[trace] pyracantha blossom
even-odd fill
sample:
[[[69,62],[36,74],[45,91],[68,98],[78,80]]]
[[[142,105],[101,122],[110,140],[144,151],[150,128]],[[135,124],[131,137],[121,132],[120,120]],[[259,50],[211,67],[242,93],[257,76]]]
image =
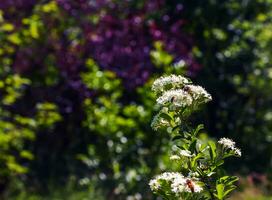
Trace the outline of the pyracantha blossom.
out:
[[[235,155],[240,157],[241,155],[241,150],[237,148],[236,149],[235,143],[234,141],[228,138],[222,138],[218,141],[219,145],[220,143],[224,148],[229,149],[233,151]]]
[[[240,149],[238,148],[234,148],[233,150],[235,155],[239,157],[241,157],[241,153],[242,154]]]
[[[156,191],[160,189],[160,182],[156,179],[151,179],[149,183],[149,185],[152,191]]]
[[[192,97],[195,103],[196,101],[198,104],[202,103],[206,103],[212,100],[212,97],[211,96],[203,87],[195,85],[186,85],[184,88],[184,90],[188,92]]]
[[[197,182],[190,178],[187,178],[182,175],[182,174],[175,172],[166,172],[160,175],[159,175],[150,181],[149,184],[152,191],[157,191],[161,188],[162,184],[166,184],[165,183],[169,185],[171,189],[171,192],[175,193],[177,196],[182,193],[198,193],[202,191],[203,189]]]
[[[235,148],[235,142],[232,140],[228,138],[222,137],[224,138],[222,138],[217,142],[220,144],[224,147],[228,149],[232,149]]]
[[[184,119],[194,111],[198,109],[201,104],[206,103],[212,100],[211,96],[203,87],[191,84],[189,80],[181,76],[169,76],[160,78],[155,81],[152,88],[159,97],[156,100],[161,110],[159,114],[154,117],[151,127],[156,130],[162,127],[167,129],[167,132],[172,133],[178,128],[180,135],[176,135],[179,137],[184,138],[182,146],[173,146],[172,149],[175,153],[170,158],[170,160],[178,161],[179,164],[182,164],[181,172],[186,172],[186,176],[184,176],[180,173],[176,172],[166,172],[153,178],[149,184],[152,191],[157,194],[162,195],[168,199],[200,199],[207,198],[199,194],[191,194],[194,193],[199,193],[204,190],[203,186],[208,184],[201,181],[210,181],[209,177],[214,176],[217,166],[213,169],[213,158],[208,159],[209,154],[204,153],[214,147],[211,145],[206,145],[202,146],[201,141],[196,136],[203,127],[199,126],[194,130],[188,132],[186,126],[183,128]],[[219,145],[217,146],[221,150],[218,155],[223,154],[222,159],[232,155],[241,156],[241,150],[235,147],[235,142],[227,138],[222,138],[218,141]],[[205,188],[205,192],[208,191],[211,195],[217,188],[217,184],[215,188],[209,187]],[[201,173],[210,169],[211,172],[207,173]],[[196,156],[195,152],[199,152],[200,157]],[[165,116],[161,115],[165,112]],[[191,137],[187,137],[188,133]],[[198,167],[194,167],[196,163]],[[216,148],[215,153],[218,153]]]
[[[149,185],[152,191],[156,191],[160,189],[161,187],[161,182],[164,181],[168,183],[172,183],[173,180],[177,177],[183,177],[180,173],[172,172],[165,172],[157,176],[153,179],[150,180]]]
[[[165,90],[174,89],[181,89],[185,84],[189,84],[191,82],[188,79],[182,76],[178,75],[169,75],[171,76],[167,76],[161,77],[155,80],[152,86],[152,90],[157,94],[159,94],[165,91]]]
[[[161,174],[156,177],[156,179],[158,179],[168,181],[172,181],[176,178],[179,177],[179,178],[183,177],[183,175],[177,172],[165,172]]]
[[[198,193],[202,191],[204,189],[193,180],[188,178],[182,178],[184,179],[178,178],[176,178],[171,185],[171,188],[174,193],[178,194],[186,192],[193,193]]]
[[[186,178],[182,176],[180,176],[176,177],[172,182],[171,187],[172,192],[176,193],[176,194],[184,192],[186,190],[187,192],[186,187]]]
[[[191,96],[188,93],[181,89],[174,89],[165,92],[157,99],[157,103],[161,106],[164,106],[169,105],[174,109],[187,107],[192,105],[193,100]]]

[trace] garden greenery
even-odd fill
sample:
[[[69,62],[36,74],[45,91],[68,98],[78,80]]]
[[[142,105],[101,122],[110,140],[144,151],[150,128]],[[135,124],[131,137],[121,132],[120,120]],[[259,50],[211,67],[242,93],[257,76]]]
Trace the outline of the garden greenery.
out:
[[[173,160],[168,159],[169,143],[168,134],[154,136],[151,129],[146,122],[151,120],[154,113],[153,106],[156,96],[148,91],[153,80],[162,74],[185,74],[196,80],[210,92],[215,100],[208,104],[208,112],[204,110],[195,117],[186,111],[182,115],[187,120],[204,123],[209,136],[218,138],[226,136],[234,139],[243,150],[243,157],[226,163],[225,169],[243,176],[254,172],[271,174],[272,130],[272,69],[271,65],[272,25],[272,0],[249,0],[241,2],[232,0],[215,1],[211,0],[204,1],[166,0],[151,1],[139,0],[102,0],[98,1],[82,0],[78,1],[66,0],[0,0],[0,154],[0,196],[8,190],[14,195],[13,188],[27,194],[38,192],[48,194],[51,187],[55,190],[72,180],[84,188],[98,185],[106,199],[123,199],[141,196],[147,199],[152,199],[150,190],[146,186],[152,175],[160,169],[164,171],[172,166]],[[152,123],[153,130],[172,132],[168,121],[158,115]],[[186,96],[180,95],[177,99],[192,101]],[[22,181],[25,188],[18,188],[16,183]],[[164,98],[160,98],[159,104],[164,108]],[[173,86],[174,90],[182,90],[181,86]],[[175,106],[183,106],[174,101]],[[197,134],[203,140],[203,135]]]
[[[211,96],[203,87],[195,85],[188,79],[182,76],[170,75],[158,79],[153,83],[152,90],[157,94],[157,103],[160,109],[158,114],[154,118],[151,124],[152,128],[156,130],[163,130],[170,134],[175,142],[173,148],[173,155],[170,156],[170,160],[179,164],[178,172],[165,172],[152,179],[149,183],[151,190],[165,199],[183,199],[190,200],[203,199],[222,200],[227,198],[232,190],[236,188],[234,184],[239,178],[225,175],[223,168],[224,160],[229,157],[234,156],[241,157],[241,150],[235,147],[235,142],[227,138],[222,138],[216,143],[212,141],[204,141],[199,135],[204,126],[201,124],[194,128],[190,126],[188,121],[189,117],[193,112],[198,110],[202,105],[212,100]]]

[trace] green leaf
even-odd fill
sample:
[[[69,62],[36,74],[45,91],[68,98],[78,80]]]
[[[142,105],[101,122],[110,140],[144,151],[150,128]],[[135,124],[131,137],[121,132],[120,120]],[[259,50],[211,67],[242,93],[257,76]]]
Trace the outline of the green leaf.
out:
[[[225,189],[224,184],[217,184],[216,187],[217,195],[216,195],[219,200],[222,200],[224,197],[224,187]]]
[[[174,126],[172,129],[172,133],[173,132],[179,129],[180,127],[180,125],[176,125],[178,126]]]
[[[239,179],[239,178],[235,176],[231,176],[233,177],[230,177],[227,184],[229,185],[234,183],[238,181]]]
[[[204,125],[203,124],[199,124],[195,130],[194,129],[193,135],[196,136],[199,132],[200,130],[204,129]]]
[[[236,186],[235,185],[228,187],[228,189],[224,192],[224,196],[226,196],[235,189],[236,189]]]
[[[219,182],[224,182],[231,177],[227,176],[222,176],[224,177],[220,177]]]
[[[231,176],[224,176],[220,178],[219,181],[221,183],[223,183],[228,186],[231,185],[233,185],[234,182],[238,181],[238,177],[234,176],[229,177]]]
[[[218,167],[224,164],[224,160],[218,160],[216,163],[217,168]]]
[[[175,135],[172,139],[172,141],[178,140],[184,138],[182,136],[178,135],[176,137]]]
[[[18,33],[15,33],[8,35],[7,39],[9,39],[7,40],[14,44],[16,45],[20,45],[22,41],[21,42],[21,38],[20,38]]]
[[[190,145],[189,149],[191,152],[195,152],[196,148],[196,146],[197,140],[195,139],[193,139],[191,144]]]
[[[20,153],[20,155],[21,157],[29,160],[33,160],[34,158],[33,154],[31,152],[24,150],[23,149]]]
[[[216,157],[216,146],[214,142],[210,141],[208,142],[210,149],[209,147],[209,151],[211,159],[212,160],[214,160]]]
[[[169,121],[172,121],[173,119],[169,114],[165,113],[160,113],[160,116],[165,119]]]
[[[192,136],[191,133],[190,133],[186,131],[183,132],[185,138],[189,140],[191,140]]]
[[[199,154],[195,157],[193,159],[191,164],[193,168],[196,164],[196,161],[202,158],[204,158],[202,154],[201,153]]]
[[[14,29],[14,28],[13,24],[8,23],[4,23],[0,28],[0,30],[7,31],[13,31]]]

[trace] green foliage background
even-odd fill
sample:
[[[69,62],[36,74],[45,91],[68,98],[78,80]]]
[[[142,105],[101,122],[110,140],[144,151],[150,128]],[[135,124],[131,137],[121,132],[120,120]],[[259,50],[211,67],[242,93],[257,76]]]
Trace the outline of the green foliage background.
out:
[[[27,74],[21,74],[12,68],[16,50],[27,47],[32,47],[36,50],[45,45],[49,36],[57,41],[62,37],[62,32],[70,27],[75,27],[77,22],[68,15],[64,18],[60,17],[62,12],[55,0],[36,3],[32,13],[19,19],[24,26],[18,28],[3,16],[5,11],[0,11],[0,182],[0,189],[4,198],[32,199],[27,195],[31,193],[37,194],[37,200],[49,192],[54,196],[54,189],[71,183],[70,190],[85,191],[86,197],[74,197],[74,199],[92,199],[88,194],[94,195],[97,187],[106,199],[124,199],[128,196],[140,193],[144,199],[152,199],[147,183],[152,176],[170,165],[168,157],[169,146],[167,134],[157,134],[152,131],[149,125],[156,108],[154,106],[155,98],[150,91],[152,81],[160,75],[174,73],[187,75],[190,67],[174,64],[175,56],[165,50],[163,43],[153,41],[150,57],[155,67],[147,82],[133,90],[128,90],[122,80],[112,71],[103,69],[91,57],[83,61],[85,69],[80,71],[80,79],[92,95],[86,98],[75,98],[76,110],[68,115],[61,111],[61,104],[50,97],[64,91],[56,91],[54,87],[66,81],[61,75],[62,71],[56,65],[56,56],[49,54],[36,56],[43,57],[47,67],[41,70],[36,68]],[[231,161],[228,170],[233,173],[247,175],[252,172],[271,173],[272,151],[272,69],[271,65],[272,29],[272,0],[245,0],[241,1],[227,0],[217,1],[213,0],[195,1],[176,0],[167,3],[167,12],[172,13],[178,4],[183,4],[183,12],[174,17],[185,19],[184,31],[193,38],[192,54],[202,69],[192,78],[197,83],[204,86],[212,95],[214,99],[200,115],[193,116],[192,122],[204,121],[208,135],[216,138],[227,136],[233,138],[241,148],[243,153],[242,159]],[[69,35],[69,40],[84,43],[84,39],[77,40],[76,33]],[[44,91],[42,96],[32,96],[31,91]],[[51,19],[54,23],[53,28],[47,25],[46,19]],[[56,193],[56,198],[66,198]],[[32,64],[35,66],[35,55]],[[95,20],[95,14],[90,19]],[[67,92],[74,94],[75,90]]]

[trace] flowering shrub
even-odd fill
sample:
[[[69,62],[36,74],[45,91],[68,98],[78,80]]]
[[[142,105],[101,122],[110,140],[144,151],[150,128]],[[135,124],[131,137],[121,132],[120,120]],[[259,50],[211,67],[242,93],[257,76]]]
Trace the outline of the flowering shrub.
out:
[[[179,7],[169,14],[167,1],[120,1],[106,0],[96,1],[82,0],[78,1],[60,0],[37,1],[33,0],[2,0],[0,5],[0,76],[3,80],[7,76],[16,78],[16,74],[28,80],[17,94],[6,85],[4,89],[0,88],[0,97],[10,102],[8,106],[0,104],[0,109],[15,116],[25,117],[31,121],[31,127],[27,127],[31,132],[31,140],[21,134],[21,125],[12,121],[13,117],[5,117],[0,114],[0,138],[11,138],[1,140],[0,151],[5,151],[9,155],[17,154],[15,159],[9,157],[1,160],[11,160],[9,166],[14,167],[14,161],[25,168],[15,171],[30,172],[23,178],[36,184],[27,184],[29,188],[41,188],[45,191],[51,181],[63,184],[71,175],[77,179],[98,177],[98,183],[102,182],[105,190],[110,196],[124,194],[134,195],[136,191],[146,192],[137,183],[140,179],[148,182],[150,172],[148,166],[157,164],[156,156],[150,161],[147,151],[160,157],[162,150],[154,148],[150,151],[151,144],[161,142],[161,138],[154,139],[150,136],[143,134],[150,131],[145,122],[151,118],[153,110],[143,107],[148,100],[144,91],[135,98],[130,97],[151,78],[165,69],[156,69],[150,54],[153,53],[157,60],[164,60],[164,64],[171,63],[182,59],[189,66],[195,66],[194,70],[198,68],[198,64],[194,61],[191,53],[193,42],[191,38],[183,29],[185,22],[182,18],[177,19],[171,14],[183,12]],[[20,151],[26,149],[33,157],[32,161],[17,158]],[[7,185],[11,173],[7,166],[3,164],[0,168],[0,175],[3,170],[8,181],[2,181],[3,185]],[[14,142],[17,135],[20,140],[18,153],[12,148],[7,148],[7,143]],[[6,128],[8,123],[17,128],[15,133]],[[15,95],[7,95],[3,97],[2,92],[12,92],[18,95],[15,100]],[[157,53],[157,48],[152,45],[159,41],[162,45]],[[174,54],[165,59],[164,49]],[[97,67],[89,63],[93,59]],[[82,166],[82,159],[86,165]],[[135,100],[142,98],[141,102]]]
[[[266,172],[271,173],[271,153],[272,145],[271,141],[272,135],[271,129],[272,125],[272,111],[271,107],[272,97],[271,93],[272,83],[271,53],[272,35],[272,17],[271,13],[272,7],[272,2],[269,0],[264,0],[248,1],[243,5],[231,0],[217,1],[209,0],[207,1],[182,1],[184,8],[183,13],[179,16],[189,20],[188,28],[192,33],[194,37],[194,43],[196,47],[194,50],[198,62],[201,63],[202,70],[197,76],[197,81],[207,88],[213,96],[215,100],[207,106],[211,109],[202,120],[206,129],[209,130],[210,136],[219,137],[227,136],[238,142],[244,153],[238,164],[237,159],[226,164],[228,170],[237,172],[237,164],[244,175],[253,172]],[[174,5],[172,9],[174,11]]]
[[[152,89],[157,95],[157,103],[160,109],[158,114],[154,118],[151,124],[152,128],[156,130],[163,130],[170,134],[176,143],[173,147],[173,155],[171,155],[170,160],[178,164],[178,172],[166,172],[153,178],[149,183],[151,190],[165,199],[216,199],[221,200],[226,199],[231,191],[235,189],[234,183],[239,179],[237,177],[224,175],[223,167],[224,161],[227,157],[235,156],[240,157],[241,153],[240,149],[236,148],[235,142],[227,138],[222,138],[216,143],[212,141],[206,141],[201,138],[200,131],[205,127],[201,124],[194,128],[190,127],[188,123],[189,116],[200,108],[204,104],[212,100],[211,96],[205,89],[200,86],[193,85],[190,80],[181,76],[171,75],[170,76],[162,77],[156,80],[153,84]]]
[[[99,181],[103,182],[103,193],[115,199],[126,199],[125,195],[133,195],[140,190],[142,196],[147,197],[146,183],[162,161],[168,144],[167,135],[154,138],[146,124],[153,115],[152,105],[154,98],[148,91],[150,82],[162,73],[179,73],[171,71],[177,69],[178,64],[188,66],[187,74],[197,74],[197,80],[211,92],[216,101],[210,104],[210,111],[204,118],[200,117],[192,120],[205,119],[205,127],[212,134],[216,133],[225,134],[239,142],[245,154],[239,168],[244,175],[253,170],[258,172],[271,171],[271,144],[272,110],[270,105],[272,100],[271,91],[272,86],[271,53],[271,0],[246,1],[242,5],[233,0],[217,1],[184,1],[104,0],[95,1],[85,0],[74,1],[70,0],[1,0],[0,5],[0,89],[1,103],[0,142],[1,160],[0,172],[2,185],[7,185],[10,174],[25,173],[28,167],[30,172],[22,177],[28,189],[41,188],[46,191],[49,182],[66,182],[69,176],[81,178],[97,176]],[[152,126],[155,130],[162,130],[161,123],[167,129],[170,123],[159,115]],[[89,168],[85,168],[77,161],[78,155]],[[91,57],[97,64],[97,68],[87,63]],[[17,87],[18,75],[23,78],[22,86]],[[237,170],[237,165],[231,163],[227,169]],[[176,66],[169,66],[174,62],[178,62]],[[181,90],[180,85],[172,89]],[[167,55],[164,51],[170,52],[172,56]],[[162,105],[169,103],[161,100]],[[174,106],[180,106],[177,101]],[[188,117],[190,113],[183,115]]]

